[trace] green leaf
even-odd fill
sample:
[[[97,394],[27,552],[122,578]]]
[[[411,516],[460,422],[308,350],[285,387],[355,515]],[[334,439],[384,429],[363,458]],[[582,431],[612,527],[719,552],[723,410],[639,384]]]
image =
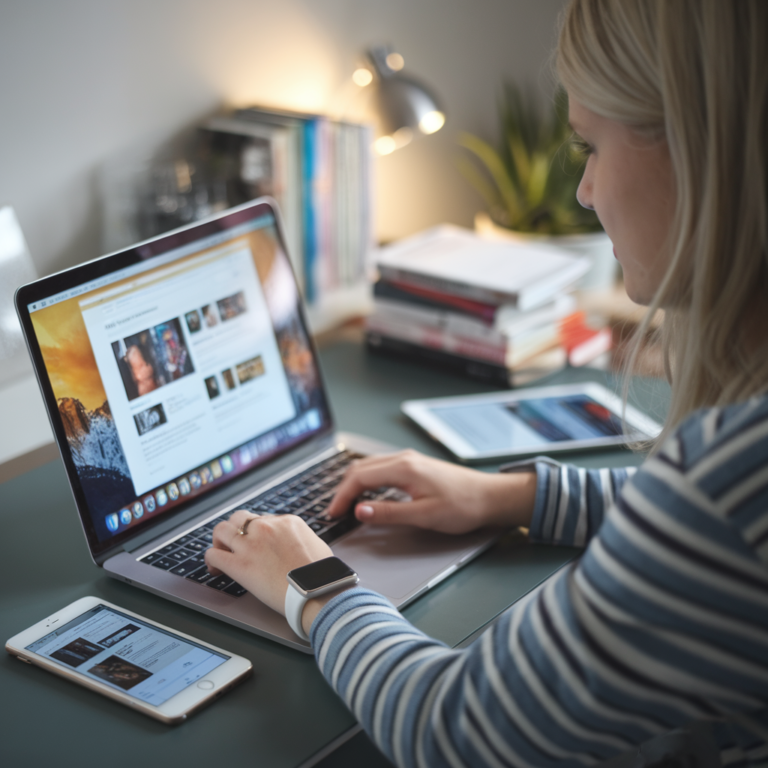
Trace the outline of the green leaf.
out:
[[[489,208],[497,208],[502,201],[498,189],[492,184],[488,180],[487,176],[480,172],[475,164],[471,162],[468,157],[459,157],[457,160],[457,167],[462,174],[477,190],[485,200]]]
[[[548,155],[542,152],[538,152],[533,156],[532,160],[530,177],[528,187],[528,199],[532,205],[539,206],[544,202],[551,159]]]
[[[477,156],[485,166],[496,184],[502,200],[509,212],[511,221],[519,219],[522,207],[519,193],[512,182],[500,156],[488,143],[470,134],[461,134],[460,144]]]
[[[508,136],[508,146],[511,159],[516,171],[517,180],[519,189],[523,190],[528,186],[531,173],[531,161],[525,144],[521,136],[510,133]]]

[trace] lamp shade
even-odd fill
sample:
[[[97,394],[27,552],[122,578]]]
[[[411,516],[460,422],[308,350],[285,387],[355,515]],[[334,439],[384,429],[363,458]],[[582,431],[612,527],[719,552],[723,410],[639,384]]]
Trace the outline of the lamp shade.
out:
[[[425,134],[433,133],[441,128],[445,121],[445,114],[437,98],[429,88],[417,79],[402,74],[391,66],[390,61],[402,62],[402,58],[384,46],[368,50],[368,57],[376,76],[375,81],[372,85],[371,105],[377,125],[377,133],[381,140],[391,139],[393,149],[407,142],[415,129]]]

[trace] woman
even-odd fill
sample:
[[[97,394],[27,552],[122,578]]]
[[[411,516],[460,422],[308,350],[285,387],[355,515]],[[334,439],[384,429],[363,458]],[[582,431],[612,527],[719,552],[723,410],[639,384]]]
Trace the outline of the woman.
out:
[[[391,760],[404,765],[591,765],[621,753],[660,734],[694,722],[700,750],[729,765],[766,765],[768,756],[768,289],[768,3],[760,0],[573,0],[565,12],[556,67],[570,98],[570,119],[588,154],[578,200],[595,209],[614,245],[631,299],[665,311],[664,335],[673,399],[663,435],[639,471],[587,471],[540,461],[494,477],[408,453],[362,460],[348,472],[329,511],[338,515],[365,489],[392,483],[410,492],[412,503],[360,502],[354,513],[367,524],[404,523],[458,533],[486,524],[526,525],[536,540],[587,546],[581,559],[514,606],[473,647],[454,652],[420,634],[374,593],[356,587],[308,602],[302,617],[322,671]],[[216,528],[207,563],[226,572],[282,612],[288,571],[331,554],[300,520],[259,518],[242,537],[237,531],[254,517],[242,510]]]
[[[147,361],[143,350],[137,345],[130,345],[127,350],[124,358],[129,368],[131,376],[136,387],[137,397],[148,393],[158,388],[155,372],[151,364]]]

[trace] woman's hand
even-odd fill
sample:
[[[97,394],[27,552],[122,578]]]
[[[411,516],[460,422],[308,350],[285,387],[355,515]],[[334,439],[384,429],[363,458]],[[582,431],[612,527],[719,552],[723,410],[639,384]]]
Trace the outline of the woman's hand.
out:
[[[536,473],[491,474],[469,469],[425,456],[411,449],[394,454],[365,458],[351,464],[326,512],[333,517],[341,516],[355,503],[354,512],[359,521],[374,524],[405,524],[450,533],[464,533],[488,525],[514,526],[530,524],[535,499]],[[385,486],[397,487],[410,495],[412,501],[354,501],[366,490],[376,489]]]
[[[537,486],[535,473],[487,474],[430,458],[413,451],[405,451],[397,454],[363,459],[350,466],[327,512],[333,516],[343,515],[364,490],[388,486],[400,488],[411,496],[411,501],[365,501],[355,505],[355,514],[361,521],[376,524],[407,524],[449,533],[464,533],[488,525],[529,525]],[[245,510],[240,510],[214,528],[212,547],[205,552],[206,564],[212,573],[225,573],[274,610],[282,614],[288,585],[286,578],[288,571],[333,555],[329,546],[317,536],[303,520],[293,515],[257,516]],[[334,595],[328,595],[309,601],[304,611],[303,624],[307,633],[320,608]],[[249,519],[246,535],[238,533]]]
[[[303,520],[293,515],[255,515],[245,510],[237,510],[228,521],[223,521],[214,528],[212,547],[207,550],[205,556],[206,564],[212,573],[224,572],[267,605],[283,615],[288,584],[286,577],[289,571],[332,555],[330,548],[308,526]],[[238,533],[244,523],[252,518],[245,535]]]

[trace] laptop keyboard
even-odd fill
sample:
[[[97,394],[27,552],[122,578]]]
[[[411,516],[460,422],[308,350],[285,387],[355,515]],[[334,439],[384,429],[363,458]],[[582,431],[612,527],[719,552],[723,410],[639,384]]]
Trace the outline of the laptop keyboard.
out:
[[[358,526],[359,522],[351,513],[331,521],[324,512],[349,463],[362,455],[347,451],[343,451],[251,499],[240,503],[236,509],[247,509],[259,515],[280,514],[295,514],[302,518],[321,539],[329,544]],[[182,536],[159,549],[140,558],[140,562],[147,563],[177,575],[237,597],[246,593],[246,589],[225,575],[214,576],[208,572],[204,558],[205,550],[211,546],[215,525],[231,516],[232,510]],[[384,498],[403,498],[399,491],[388,487],[362,493],[360,500],[370,500]]]

